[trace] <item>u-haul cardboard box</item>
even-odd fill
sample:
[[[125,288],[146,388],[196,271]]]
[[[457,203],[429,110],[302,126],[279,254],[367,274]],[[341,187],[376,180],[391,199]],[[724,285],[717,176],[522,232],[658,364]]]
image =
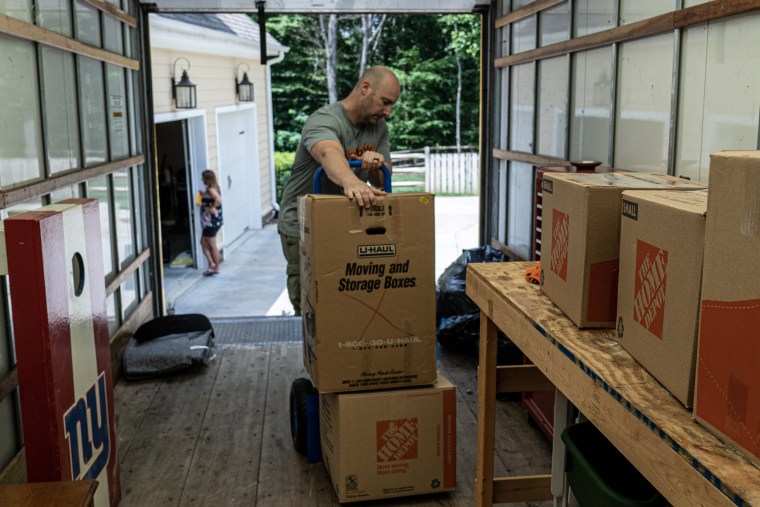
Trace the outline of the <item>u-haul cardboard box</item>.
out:
[[[304,322],[304,361],[309,374],[320,392],[339,392],[430,384],[436,380],[435,292],[434,267],[434,196],[426,192],[381,196],[370,210],[360,207],[344,196],[310,195],[300,198],[302,311]]]
[[[691,191],[625,191],[622,195],[622,203],[617,314],[617,338],[620,344],[665,387],[688,408],[692,405],[704,241],[705,217],[707,206],[707,190]]]
[[[715,153],[711,157],[703,275],[699,342],[697,360],[697,381],[695,397],[695,415],[699,421],[716,431],[718,436],[735,445],[760,467],[760,151]]]
[[[617,297],[621,194],[626,189],[691,189],[704,188],[705,184],[661,174],[612,172],[593,174],[576,174],[546,173],[542,182],[543,199],[541,289],[577,326],[589,328],[611,328],[615,325]]]
[[[440,374],[434,386],[358,393],[320,394],[320,428],[323,459],[340,502],[349,502],[414,495],[454,490],[456,477],[456,389]]]

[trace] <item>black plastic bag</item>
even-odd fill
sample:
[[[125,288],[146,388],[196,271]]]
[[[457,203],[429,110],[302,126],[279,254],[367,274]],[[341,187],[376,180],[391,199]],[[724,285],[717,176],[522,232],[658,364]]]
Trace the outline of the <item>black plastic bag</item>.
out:
[[[477,248],[466,250],[442,273],[437,282],[436,299],[436,309],[437,323],[440,324],[441,319],[456,316],[462,316],[479,310],[478,308],[466,294],[466,265],[471,262],[503,262],[507,260],[506,256],[500,250],[486,245]]]
[[[442,319],[441,323],[437,331],[437,337],[440,344],[449,350],[478,357],[479,353],[480,321],[480,310],[466,314]],[[508,338],[505,334],[499,331],[497,349],[497,364],[504,365],[523,364],[523,353]]]

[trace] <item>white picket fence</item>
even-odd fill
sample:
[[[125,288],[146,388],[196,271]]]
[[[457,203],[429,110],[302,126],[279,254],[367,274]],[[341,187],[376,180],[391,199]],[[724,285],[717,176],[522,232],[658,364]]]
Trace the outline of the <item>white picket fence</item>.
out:
[[[393,187],[424,187],[426,192],[453,194],[478,194],[480,187],[480,173],[479,156],[477,152],[469,150],[459,152],[448,150],[435,151],[427,147],[421,150],[392,153],[393,171],[395,175],[404,174],[414,174],[420,176],[410,181],[393,181]]]

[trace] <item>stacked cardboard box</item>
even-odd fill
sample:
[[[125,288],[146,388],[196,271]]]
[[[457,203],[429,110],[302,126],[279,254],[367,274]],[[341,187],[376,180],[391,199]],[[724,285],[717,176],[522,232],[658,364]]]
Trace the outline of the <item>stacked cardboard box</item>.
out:
[[[622,195],[622,203],[617,311],[617,339],[624,348],[687,407],[692,405],[693,394],[700,288],[704,243],[705,217],[707,206],[707,190],[692,191],[625,191]]]
[[[435,385],[427,387],[407,388],[359,393],[333,393],[320,395],[320,428],[323,458],[340,503],[405,496],[454,490],[456,478],[456,394],[454,386],[441,375]]]
[[[434,235],[434,196],[425,192],[383,196],[369,210],[342,196],[310,195],[300,198],[302,308],[304,323],[304,363],[320,394],[320,431],[324,460],[340,502],[396,497],[454,489],[456,472],[455,388],[437,372],[435,324]]]
[[[432,194],[409,194],[382,196],[372,208],[366,209],[343,196],[309,195],[300,199],[302,312],[304,321],[304,363],[319,392],[344,392],[430,384],[436,381],[435,291],[434,268],[434,198]]]
[[[695,414],[698,420],[716,432],[719,437],[737,446],[751,461],[760,466],[760,356],[760,222],[760,152],[719,152],[711,156],[709,182],[710,188],[707,211],[695,401]]]
[[[623,191],[635,189],[659,189],[690,190],[705,188],[704,184],[661,174],[645,173],[614,173],[576,174],[546,173],[542,182],[543,214],[541,289],[578,327],[611,328],[615,326],[617,296],[620,223],[620,211]]]

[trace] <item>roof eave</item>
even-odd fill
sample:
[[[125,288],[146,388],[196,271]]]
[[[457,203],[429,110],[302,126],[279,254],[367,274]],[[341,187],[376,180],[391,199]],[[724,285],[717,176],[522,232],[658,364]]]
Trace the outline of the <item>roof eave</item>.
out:
[[[151,48],[185,51],[195,53],[235,57],[256,60],[260,60],[260,42],[243,38],[237,35],[223,32],[179,21],[156,15],[151,15],[149,23]],[[267,56],[276,57],[289,51],[289,47],[278,44],[267,43]]]

